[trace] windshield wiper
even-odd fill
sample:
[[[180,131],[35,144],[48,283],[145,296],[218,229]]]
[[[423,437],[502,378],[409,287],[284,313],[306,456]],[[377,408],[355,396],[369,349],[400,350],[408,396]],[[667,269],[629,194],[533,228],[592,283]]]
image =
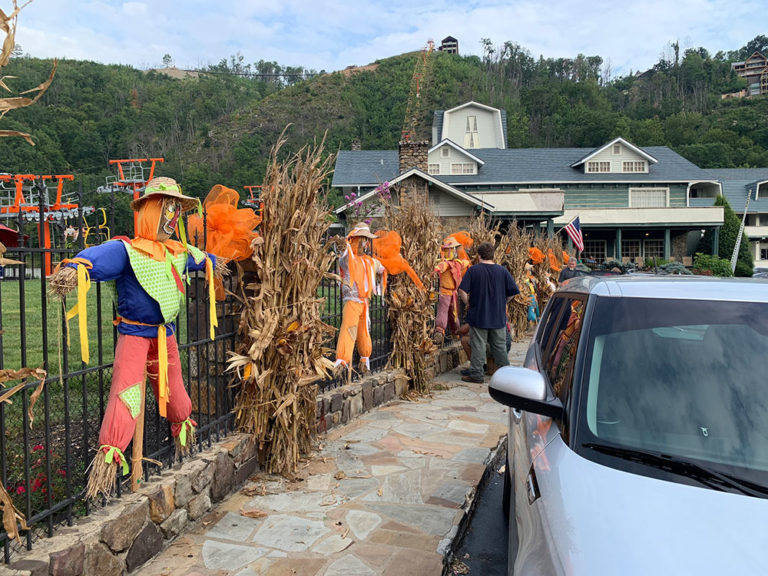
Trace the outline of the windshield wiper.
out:
[[[746,481],[718,471],[693,461],[676,456],[650,451],[598,443],[583,443],[584,447],[603,453],[655,467],[676,474],[692,478],[711,488],[722,490],[723,486],[735,489],[746,495],[763,498],[768,494],[768,487]]]

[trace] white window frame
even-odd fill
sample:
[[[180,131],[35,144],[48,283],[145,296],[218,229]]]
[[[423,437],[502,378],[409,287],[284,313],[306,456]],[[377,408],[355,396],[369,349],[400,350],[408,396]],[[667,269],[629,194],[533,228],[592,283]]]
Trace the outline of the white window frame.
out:
[[[611,173],[611,161],[588,161],[587,164],[587,173]]]
[[[451,164],[451,175],[473,175],[476,173],[475,168],[475,164],[472,162],[456,162]]]
[[[444,158],[449,158],[450,156],[450,148],[447,146],[443,146],[441,149],[441,157]]]
[[[592,259],[597,263],[601,264],[605,262],[606,258],[606,241],[600,239],[594,240],[584,239],[584,251],[581,252],[581,257]]]
[[[619,143],[614,143],[612,147],[612,154],[615,155],[620,155],[621,153],[621,144]]]
[[[429,163],[428,166],[428,174],[433,175],[440,175],[440,164],[438,163]]]
[[[631,208],[664,208],[669,207],[669,188],[649,188],[629,188],[628,195],[628,206]],[[651,192],[664,192],[664,201],[662,206],[655,203],[642,202],[639,198],[633,198],[634,194],[640,195],[642,193],[648,193]]]
[[[621,241],[621,258],[628,258],[635,261],[641,257],[642,253],[642,247],[640,239],[627,239]],[[628,249],[630,246],[632,249],[632,254],[628,254]]]
[[[622,172],[627,173],[643,173],[647,172],[647,163],[644,161],[622,161]]]
[[[469,115],[466,117],[464,141],[464,148],[469,149],[476,149],[480,147],[478,124],[476,115]]]
[[[664,239],[654,238],[643,239],[643,256],[646,260],[651,259],[655,256],[659,260],[664,260]],[[649,254],[649,252],[654,252],[653,254]],[[660,252],[658,251],[660,246]]]

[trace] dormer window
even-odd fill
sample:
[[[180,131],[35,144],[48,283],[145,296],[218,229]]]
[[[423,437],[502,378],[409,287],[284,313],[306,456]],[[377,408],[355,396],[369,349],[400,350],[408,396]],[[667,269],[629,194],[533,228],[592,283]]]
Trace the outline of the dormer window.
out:
[[[467,116],[465,129],[464,148],[470,149],[475,148],[479,148],[479,141],[477,116]]]
[[[440,173],[440,164],[438,163],[429,163],[428,168],[428,173],[431,175],[439,175]]]
[[[620,155],[621,153],[621,144],[619,143],[614,143],[612,149],[612,153],[615,155]]]
[[[451,175],[462,175],[475,174],[475,164],[471,162],[466,162],[462,163],[451,163]]]
[[[622,172],[629,173],[643,173],[647,172],[647,165],[645,161],[626,161],[622,163]]]
[[[609,173],[611,170],[611,166],[610,162],[602,161],[591,161],[587,163],[587,173]]]
[[[447,146],[443,146],[443,148],[441,148],[441,157],[446,158],[450,157],[450,148]]]

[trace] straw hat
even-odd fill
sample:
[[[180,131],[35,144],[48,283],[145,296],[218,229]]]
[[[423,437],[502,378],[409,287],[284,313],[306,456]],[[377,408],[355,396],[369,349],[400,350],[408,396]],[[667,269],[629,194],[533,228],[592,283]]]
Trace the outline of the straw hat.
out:
[[[152,197],[159,196],[164,196],[178,199],[181,203],[183,212],[191,210],[197,207],[199,202],[197,198],[182,195],[180,186],[174,179],[166,177],[156,177],[148,182],[141,197],[131,202],[131,209],[138,210],[144,201]]]
[[[441,249],[447,249],[456,248],[461,246],[461,243],[456,240],[456,239],[452,237],[447,237],[443,242]]]
[[[348,233],[347,238],[358,237],[365,237],[373,239],[377,238],[377,236],[371,232],[369,226],[364,223],[359,223]]]

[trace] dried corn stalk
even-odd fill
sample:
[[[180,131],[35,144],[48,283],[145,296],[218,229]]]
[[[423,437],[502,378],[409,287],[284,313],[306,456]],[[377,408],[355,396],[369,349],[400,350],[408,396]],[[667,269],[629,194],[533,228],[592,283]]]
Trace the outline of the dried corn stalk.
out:
[[[33,0],[29,0],[19,8],[17,0],[13,0],[13,11],[8,15],[0,8],[0,32],[5,34],[0,53],[0,68],[5,67],[8,63],[15,47],[15,35],[18,15],[22,8]],[[32,98],[19,96],[6,98],[0,98],[0,119],[9,111],[28,106],[40,99],[52,82],[57,66],[56,60],[54,60],[52,69],[48,79],[36,87],[20,93],[25,94],[36,93]],[[30,134],[13,130],[0,130],[0,137],[18,136],[24,138],[30,145],[34,145]],[[4,81],[10,77],[1,77],[0,82],[0,87],[8,92],[11,91]]]
[[[11,539],[17,539],[21,545],[21,540],[18,528],[20,526],[22,530],[28,530],[24,515],[16,509],[10,496],[6,491],[4,486],[0,482],[0,512],[3,528]],[[39,378],[39,383],[35,391],[30,398],[28,410],[28,415],[31,427],[33,420],[33,409],[42,391],[47,373],[41,369],[22,368],[18,370],[0,369],[0,391],[6,382],[31,377]],[[0,403],[11,403],[10,397],[26,386],[23,382],[11,388],[0,392]]]
[[[529,248],[532,238],[531,232],[522,228],[518,228],[517,223],[513,221],[509,226],[507,232],[501,237],[496,254],[496,261],[507,269],[513,277],[521,292],[510,301],[507,306],[508,318],[512,327],[512,337],[517,341],[524,339],[528,327],[527,310],[530,303],[530,294],[526,294],[524,281],[526,277],[525,265],[529,257]]]
[[[404,369],[409,379],[412,390],[419,394],[428,394],[431,387],[431,378],[427,369],[434,360],[435,347],[431,337],[434,326],[435,308],[429,292],[421,291],[406,274],[390,277],[387,293],[388,315],[392,333],[391,337],[392,349],[388,366]],[[433,269],[440,252],[440,228],[438,219],[430,209],[426,199],[427,189],[407,189],[404,185],[399,192],[399,206],[389,202],[384,203],[384,228],[398,232],[402,239],[402,255],[425,285],[430,286]]]
[[[318,193],[330,172],[334,156],[323,157],[323,143],[312,149],[303,149],[283,164],[277,161],[277,155],[285,140],[284,133],[274,147],[262,190],[263,216],[259,238],[254,242],[253,265],[258,281],[246,287],[236,352],[230,355],[229,368],[237,370],[236,386],[238,390],[235,410],[237,427],[258,441],[261,465],[268,473],[294,474],[300,457],[310,451],[315,422],[317,381],[326,377],[333,364],[324,354],[329,351],[324,346],[336,330],[321,320],[324,299],[317,294],[323,278],[328,276],[334,256],[323,248],[323,238],[330,224],[329,210]]]

